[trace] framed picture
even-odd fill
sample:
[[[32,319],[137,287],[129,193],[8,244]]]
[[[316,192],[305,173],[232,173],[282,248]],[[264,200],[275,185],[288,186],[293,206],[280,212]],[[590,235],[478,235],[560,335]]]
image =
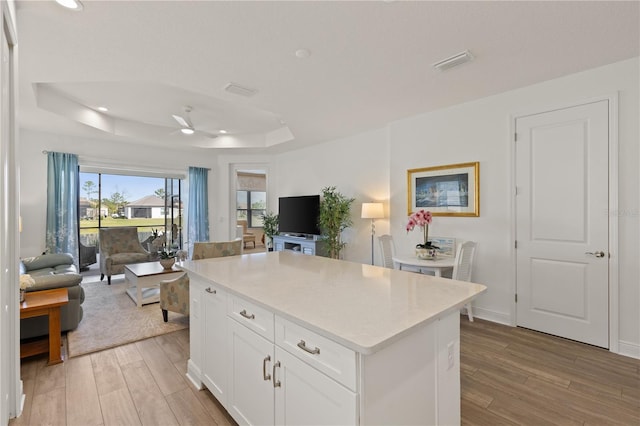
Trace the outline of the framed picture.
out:
[[[407,170],[408,188],[408,215],[420,209],[428,210],[435,216],[479,216],[479,162],[472,162],[441,166]]]

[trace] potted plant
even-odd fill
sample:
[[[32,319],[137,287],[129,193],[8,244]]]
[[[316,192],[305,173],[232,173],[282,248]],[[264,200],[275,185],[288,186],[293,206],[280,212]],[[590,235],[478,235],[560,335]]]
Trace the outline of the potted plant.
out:
[[[273,244],[272,237],[278,232],[279,216],[272,212],[268,212],[262,215],[263,225],[263,230],[265,237],[265,241],[268,251],[273,251]]]
[[[341,232],[352,224],[350,208],[355,199],[346,197],[342,194],[336,191],[336,187],[325,187],[322,191],[322,196],[320,204],[319,221],[319,225],[323,236],[322,237],[326,244],[326,249],[330,258],[339,259],[341,250],[345,247],[346,243],[341,241]]]
[[[428,239],[429,225],[432,221],[432,213],[422,209],[410,215],[406,227],[406,231],[409,232],[413,230],[416,226],[422,228],[423,236],[423,243],[416,244],[416,256],[421,259],[431,259],[436,258],[438,247],[433,245]]]
[[[167,250],[166,248],[158,252],[159,258],[159,262],[163,267],[165,269],[171,269],[173,266],[175,262],[176,253],[171,250]]]

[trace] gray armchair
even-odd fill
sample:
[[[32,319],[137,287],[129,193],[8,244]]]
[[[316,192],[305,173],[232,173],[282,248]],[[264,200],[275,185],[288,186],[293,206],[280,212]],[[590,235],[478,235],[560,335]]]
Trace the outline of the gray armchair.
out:
[[[100,262],[101,282],[107,275],[108,284],[111,285],[111,275],[124,274],[124,265],[147,262],[152,260],[153,256],[143,248],[139,240],[136,227],[117,227],[115,228],[103,228],[99,230],[100,258]]]

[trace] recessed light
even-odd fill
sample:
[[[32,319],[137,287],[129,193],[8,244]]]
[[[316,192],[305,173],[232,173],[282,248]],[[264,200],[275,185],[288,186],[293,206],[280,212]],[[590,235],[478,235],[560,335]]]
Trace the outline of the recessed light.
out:
[[[184,128],[182,128],[181,131],[183,134],[190,135],[194,134],[194,130],[190,128],[186,127]]]
[[[55,0],[58,4],[68,9],[76,11],[79,11],[83,9],[83,7],[82,3],[78,0]]]
[[[96,108],[98,109],[98,110],[102,112],[108,112],[108,108],[104,106],[100,106]]]
[[[227,132],[226,130],[220,130],[219,133],[224,134],[228,133]]]

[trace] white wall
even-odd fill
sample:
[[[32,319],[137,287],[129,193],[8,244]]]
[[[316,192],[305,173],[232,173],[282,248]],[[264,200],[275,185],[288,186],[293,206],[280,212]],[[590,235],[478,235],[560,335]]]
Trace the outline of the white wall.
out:
[[[344,259],[367,263],[369,222],[359,219],[359,203],[371,199],[389,200],[390,221],[388,230],[393,235],[398,251],[412,247],[419,241],[415,232],[408,235],[404,229],[407,213],[407,169],[475,161],[480,161],[480,217],[435,217],[429,234],[474,240],[480,243],[473,280],[488,285],[488,290],[476,303],[477,315],[497,321],[512,323],[511,312],[513,300],[512,281],[511,188],[511,121],[513,116],[565,105],[591,98],[619,93],[619,241],[620,319],[619,336],[621,352],[640,357],[639,227],[639,167],[638,130],[639,116],[638,58],[625,61],[433,112],[397,121],[383,129],[277,156],[276,165],[278,196],[319,192],[323,186],[334,185],[346,195],[356,197],[358,201],[354,210],[354,228],[346,233],[347,247]]]
[[[217,188],[214,184],[217,164],[217,155],[212,152],[206,153],[183,150],[156,149],[149,146],[108,142],[102,140],[56,135],[21,129],[19,154],[20,172],[20,210],[23,222],[23,231],[20,235],[21,247],[20,257],[36,256],[45,250],[47,170],[47,157],[42,150],[72,153],[79,155],[79,161],[81,165],[88,163],[129,170],[177,172],[187,176],[189,166],[212,168],[209,174],[209,187],[210,201],[218,198]],[[210,208],[210,222],[216,212]],[[186,200],[188,192],[185,191],[184,195]]]
[[[346,197],[355,198],[352,208],[353,226],[343,233],[343,239],[347,244],[343,254],[343,259],[363,263],[371,263],[371,220],[360,218],[362,203],[376,201],[385,203],[386,218],[388,217],[389,183],[389,145],[387,141],[387,128],[374,130],[351,137],[280,155],[274,161],[274,172],[272,176],[275,180],[275,191],[270,191],[269,195],[272,205],[277,206],[277,197],[320,194],[323,188],[333,186]],[[388,219],[376,220],[376,235],[389,233]],[[380,264],[377,241],[374,246],[376,264]]]

